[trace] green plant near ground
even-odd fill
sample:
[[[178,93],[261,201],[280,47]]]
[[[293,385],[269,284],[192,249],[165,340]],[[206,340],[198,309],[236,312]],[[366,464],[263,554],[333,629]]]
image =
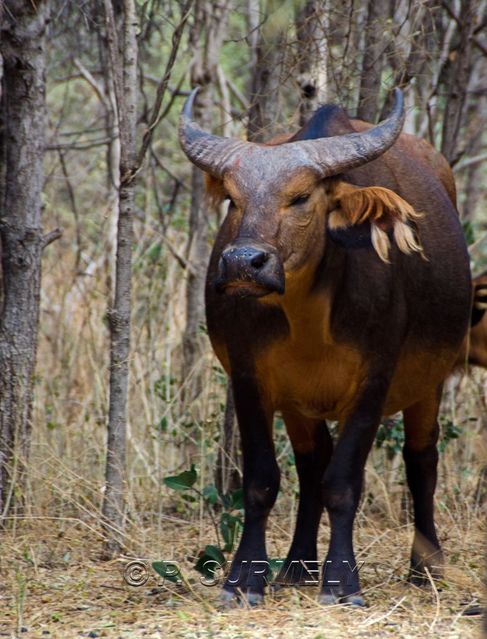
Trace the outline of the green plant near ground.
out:
[[[233,551],[242,528],[243,496],[241,488],[224,495],[213,485],[207,485],[201,490],[195,487],[198,477],[197,471],[193,463],[190,469],[175,475],[166,477],[162,480],[166,486],[172,490],[193,493],[202,500],[209,515],[213,525],[217,542],[216,545],[206,545],[204,549],[200,550],[194,568],[205,577],[212,578],[217,569],[224,569],[227,563],[227,555]],[[164,567],[157,565],[163,562],[155,562],[157,566],[153,564],[154,569],[162,576],[171,579]],[[175,575],[174,582],[179,576]]]
[[[375,444],[377,448],[381,448],[385,451],[388,458],[391,459],[397,454],[401,452],[405,441],[404,432],[404,426],[402,418],[393,417],[380,424],[376,437]],[[443,453],[448,445],[452,440],[457,439],[462,434],[462,430],[450,419],[440,417],[440,433],[438,443],[438,449],[440,453]]]

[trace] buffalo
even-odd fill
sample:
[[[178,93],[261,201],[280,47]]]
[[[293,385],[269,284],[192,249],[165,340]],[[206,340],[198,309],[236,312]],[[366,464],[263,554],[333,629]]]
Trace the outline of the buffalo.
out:
[[[293,541],[276,582],[297,586],[308,580],[307,565],[317,561],[317,536],[323,508],[327,511],[331,528],[328,552],[322,568],[320,602],[364,605],[351,533],[361,493],[365,463],[382,416],[403,411],[405,435],[403,455],[414,508],[414,528],[409,579],[419,585],[441,576],[443,557],[435,528],[433,503],[437,473],[438,412],[443,382],[453,368],[469,324],[471,301],[469,258],[455,205],[455,188],[448,162],[426,142],[401,132],[404,119],[403,96],[397,88],[390,116],[377,126],[349,118],[341,108],[329,104],[320,108],[297,134],[264,145],[205,133],[192,119],[196,91],[188,98],[180,118],[179,139],[186,156],[207,174],[208,194],[217,202],[229,199],[228,211],[216,239],[208,270],[206,290],[207,325],[213,349],[232,381],[243,454],[244,526],[242,536],[221,594],[224,601],[243,599],[252,604],[261,602],[267,582],[266,521],[278,494],[280,475],[273,444],[273,416],[280,411],[293,447],[300,488],[299,506]],[[327,420],[338,421],[339,434],[334,442],[327,427]]]

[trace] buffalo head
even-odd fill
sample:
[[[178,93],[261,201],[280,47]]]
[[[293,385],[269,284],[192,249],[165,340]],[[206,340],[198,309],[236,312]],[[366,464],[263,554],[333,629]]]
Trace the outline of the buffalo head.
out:
[[[206,133],[192,119],[193,104],[197,90],[193,91],[185,104],[180,120],[179,135],[182,148],[190,160],[207,173],[211,189],[230,202],[226,223],[225,243],[220,252],[215,287],[226,294],[262,296],[272,293],[282,294],[304,272],[311,272],[321,259],[324,248],[326,224],[331,230],[366,221],[371,223],[371,238],[378,255],[386,261],[391,230],[399,247],[406,252],[420,249],[406,221],[415,214],[407,203],[388,189],[354,187],[335,177],[351,169],[372,161],[390,148],[400,134],[404,118],[403,98],[400,90],[396,89],[395,102],[389,117],[380,124],[365,131],[325,138],[294,141],[274,146],[230,139]]]

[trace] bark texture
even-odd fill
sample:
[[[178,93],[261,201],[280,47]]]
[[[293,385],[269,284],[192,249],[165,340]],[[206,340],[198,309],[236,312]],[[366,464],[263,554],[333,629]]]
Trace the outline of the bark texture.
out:
[[[328,52],[327,29],[328,25],[327,2],[323,0],[308,0],[297,14],[296,23],[298,46],[298,68],[299,74],[297,78],[301,96],[300,107],[300,127],[305,124],[319,105],[327,102],[327,60]]]
[[[107,537],[104,548],[104,558],[111,558],[121,550],[123,542],[125,495],[126,438],[130,343],[132,267],[133,221],[136,168],[137,78],[137,42],[136,38],[137,20],[134,0],[123,0],[123,26],[122,47],[119,47],[117,31],[111,0],[105,0],[108,42],[113,75],[118,116],[120,127],[119,203],[117,233],[117,246],[114,300],[108,313],[110,329],[110,387],[105,494],[102,509],[103,519]]]
[[[279,94],[286,41],[287,24],[275,19],[280,3],[269,1],[261,19],[262,25],[259,31],[255,56],[256,60],[252,73],[248,131],[248,139],[253,141],[260,142],[271,137],[278,117],[279,109]]]
[[[49,6],[47,2],[30,2],[26,0],[8,0],[1,15],[0,54],[3,59],[3,74],[1,122],[1,155],[0,230],[2,253],[3,298],[0,314],[0,459],[0,517],[5,516],[13,505],[13,497],[21,494],[22,478],[29,456],[33,386],[37,344],[41,271],[41,256],[44,243],[41,226],[41,198],[43,183],[43,161],[45,146],[46,111],[45,102],[45,37]]]
[[[375,122],[377,117],[379,96],[381,84],[381,74],[383,66],[384,38],[384,26],[388,5],[386,0],[369,0],[365,37],[364,52],[360,82],[359,103],[357,114],[359,118],[371,122]]]
[[[474,32],[478,24],[477,10],[478,6],[476,0],[462,0],[460,6],[460,12],[458,16],[450,9],[452,15],[457,23],[457,36],[444,69],[444,79],[447,98],[443,120],[441,152],[445,155],[450,164],[455,164],[461,156],[459,152],[460,148],[460,132],[465,116],[465,107],[467,100],[468,85],[470,80]]]

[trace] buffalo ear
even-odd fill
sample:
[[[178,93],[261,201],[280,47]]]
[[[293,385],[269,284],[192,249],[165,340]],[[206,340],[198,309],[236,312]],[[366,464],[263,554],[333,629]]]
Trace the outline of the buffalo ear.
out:
[[[331,232],[348,227],[355,227],[366,223],[370,224],[370,234],[372,244],[380,259],[389,263],[390,238],[391,234],[401,252],[408,254],[415,252],[422,253],[422,248],[409,223],[421,217],[408,202],[389,189],[377,186],[360,188],[339,180],[332,187],[332,203],[335,207],[328,216],[328,225]]]
[[[204,174],[205,180],[205,188],[207,197],[210,204],[216,208],[218,205],[222,203],[227,196],[222,180],[211,175],[207,173]]]

